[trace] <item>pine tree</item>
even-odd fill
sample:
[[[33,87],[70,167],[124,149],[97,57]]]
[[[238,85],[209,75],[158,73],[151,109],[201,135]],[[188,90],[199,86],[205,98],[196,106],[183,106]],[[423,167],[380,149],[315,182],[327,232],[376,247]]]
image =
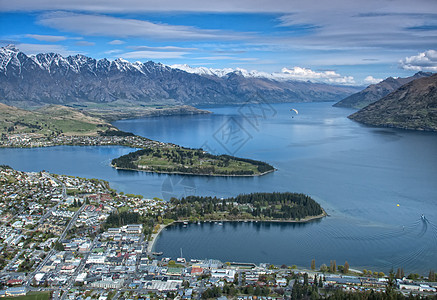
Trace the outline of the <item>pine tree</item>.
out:
[[[331,260],[330,263],[330,271],[331,273],[335,273],[337,269],[336,262],[335,260]]]
[[[436,281],[435,272],[432,270],[430,270],[428,278],[429,281],[432,282]]]
[[[386,289],[386,294],[389,300],[390,299],[394,299],[395,297],[396,291],[395,293],[396,284],[395,275],[392,268],[389,274]]]
[[[347,274],[349,271],[349,265],[347,261],[345,261],[343,272],[343,273]]]
[[[401,279],[402,277],[401,276],[401,272],[400,268],[398,268],[396,273],[396,277],[397,279]]]
[[[315,260],[316,259],[312,259],[311,264],[311,269],[314,271],[316,267]]]

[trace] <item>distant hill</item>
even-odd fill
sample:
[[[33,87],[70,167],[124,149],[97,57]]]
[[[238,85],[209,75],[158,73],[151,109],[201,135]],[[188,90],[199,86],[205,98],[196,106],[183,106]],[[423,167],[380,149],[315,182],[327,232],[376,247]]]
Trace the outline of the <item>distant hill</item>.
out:
[[[369,125],[407,129],[433,131],[437,131],[437,74],[417,79],[406,84],[401,87],[394,92],[384,97],[378,101],[369,105],[357,112],[349,116],[350,119]]]
[[[300,81],[281,81],[268,78],[247,76],[239,71],[233,71],[222,76],[208,74],[202,75],[191,73],[150,61],[145,63],[138,62],[132,63],[122,59],[111,61],[104,59],[98,60],[82,55],[64,57],[55,53],[48,53],[29,56],[11,45],[0,49],[0,102],[19,107],[41,106],[47,104],[57,104],[78,107],[85,110],[96,105],[108,105],[116,102],[121,107],[139,105],[187,105],[212,104],[237,104],[249,101],[291,102],[335,101],[358,91],[353,87],[332,85]]]
[[[41,136],[46,135],[57,135],[61,133],[65,135],[96,135],[99,131],[116,130],[113,126],[99,118],[88,116],[75,109],[58,105],[53,105],[32,111],[17,108],[0,103],[0,133],[16,134],[17,133],[28,133]]]
[[[335,107],[340,107],[355,108],[359,109],[377,101],[383,97],[394,91],[403,85],[416,79],[432,75],[432,73],[426,72],[419,72],[414,75],[410,77],[402,78],[396,78],[390,77],[384,80],[377,84],[373,84],[369,86],[365,89],[359,92],[349,96],[333,105]]]

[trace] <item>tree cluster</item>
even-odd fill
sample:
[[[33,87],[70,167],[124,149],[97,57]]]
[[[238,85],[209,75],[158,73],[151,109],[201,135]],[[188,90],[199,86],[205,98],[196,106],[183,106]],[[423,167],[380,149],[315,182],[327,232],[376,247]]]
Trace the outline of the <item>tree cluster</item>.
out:
[[[166,212],[165,218],[176,219],[195,217],[204,217],[216,213],[223,213],[234,219],[242,218],[248,214],[254,219],[267,219],[290,220],[301,219],[310,216],[316,216],[323,213],[321,206],[314,200],[310,197],[304,194],[292,193],[256,193],[239,195],[235,197],[224,199],[220,199],[216,197],[190,196],[180,199],[172,198],[170,201],[173,207]]]
[[[173,147],[169,148],[152,148],[142,149],[122,156],[112,160],[112,165],[120,168],[129,169],[138,169],[138,160],[143,156],[147,156],[159,158],[171,163],[171,165],[159,166],[147,166],[149,171],[164,172],[174,172],[194,174],[238,175],[253,175],[255,171],[244,169],[226,169],[231,162],[246,163],[256,167],[258,172],[262,173],[275,170],[272,166],[264,162],[248,159],[240,158],[228,155],[215,155],[204,152],[202,149],[192,149],[180,147]],[[208,162],[205,164],[197,164],[201,159]]]

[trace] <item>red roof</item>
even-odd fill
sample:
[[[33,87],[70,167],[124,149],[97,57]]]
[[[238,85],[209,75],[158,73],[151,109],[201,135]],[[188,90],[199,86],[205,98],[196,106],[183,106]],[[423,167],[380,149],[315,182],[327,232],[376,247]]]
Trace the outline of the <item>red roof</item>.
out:
[[[203,273],[203,269],[199,267],[192,267],[191,273],[192,275],[201,274]]]

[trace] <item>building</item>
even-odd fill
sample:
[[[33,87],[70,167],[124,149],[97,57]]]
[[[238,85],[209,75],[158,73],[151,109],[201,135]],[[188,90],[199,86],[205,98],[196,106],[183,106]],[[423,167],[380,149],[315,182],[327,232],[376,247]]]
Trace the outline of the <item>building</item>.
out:
[[[201,275],[203,274],[203,270],[202,268],[197,266],[193,266],[191,269],[191,275],[194,276]]]
[[[141,224],[131,224],[122,227],[122,231],[128,234],[141,234],[143,229],[143,225]]]
[[[123,286],[124,282],[124,279],[117,279],[115,280],[104,280],[98,281],[91,283],[91,286],[96,288],[111,289],[119,289]]]
[[[228,281],[233,281],[236,273],[236,271],[231,269],[215,269],[211,270],[211,277],[213,278],[222,279]]]
[[[88,256],[87,263],[101,264],[104,264],[106,260],[106,257],[104,256],[94,255],[89,257]]]
[[[10,288],[5,291],[5,296],[25,296],[27,292],[25,287],[13,287],[15,288]]]
[[[145,283],[145,288],[149,290],[160,291],[160,292],[167,291],[175,291],[182,287],[182,280],[169,280],[165,281],[157,280],[153,280]]]

